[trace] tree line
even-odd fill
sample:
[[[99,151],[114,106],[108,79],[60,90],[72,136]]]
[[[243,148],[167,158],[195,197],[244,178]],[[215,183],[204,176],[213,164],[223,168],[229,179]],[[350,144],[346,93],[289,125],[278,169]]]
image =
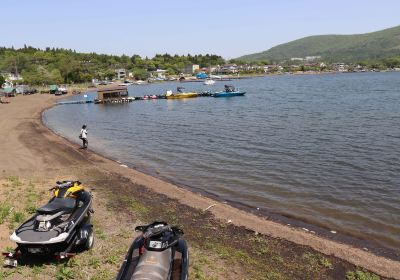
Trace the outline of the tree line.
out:
[[[76,83],[89,82],[94,78],[102,80],[115,78],[115,70],[121,68],[133,73],[136,79],[144,80],[148,78],[148,71],[153,71],[157,69],[162,69],[167,70],[169,74],[177,74],[182,73],[186,65],[193,64],[197,64],[201,67],[208,67],[211,65],[220,65],[225,63],[225,60],[220,56],[212,54],[201,55],[180,55],[158,54],[151,58],[134,55],[130,56],[124,55],[119,56],[93,53],[80,53],[70,49],[56,48],[50,48],[40,49],[25,45],[24,47],[19,49],[0,47],[0,71],[16,74],[20,74],[23,78],[24,83],[35,84],[47,84]]]

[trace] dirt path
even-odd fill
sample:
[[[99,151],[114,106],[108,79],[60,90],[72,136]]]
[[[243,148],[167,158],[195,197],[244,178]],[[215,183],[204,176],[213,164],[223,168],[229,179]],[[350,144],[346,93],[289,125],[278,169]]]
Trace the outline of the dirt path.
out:
[[[180,222],[179,217],[174,215],[181,212],[183,226],[196,228],[200,232],[197,239],[192,237],[192,243],[196,248],[191,251],[198,263],[191,266],[192,273],[205,273],[219,279],[239,279],[233,271],[240,275],[253,267],[265,267],[267,260],[256,248],[243,246],[241,256],[221,248],[216,252],[214,247],[207,256],[223,266],[235,261],[232,271],[225,271],[218,273],[218,269],[213,269],[213,262],[209,263],[202,259],[201,255],[205,252],[203,246],[207,246],[198,238],[205,238],[209,234],[217,229],[227,235],[237,232],[239,240],[247,240],[254,237],[254,232],[262,234],[262,239],[277,251],[279,257],[284,259],[283,263],[275,261],[265,268],[284,268],[282,277],[274,279],[286,279],[285,275],[293,279],[301,279],[302,272],[307,271],[310,276],[326,274],[328,278],[335,279],[339,275],[345,275],[347,269],[357,269],[350,264],[367,269],[384,277],[400,279],[400,262],[376,256],[367,251],[325,239],[314,234],[286,226],[264,219],[165,182],[134,170],[129,169],[89,151],[79,150],[77,146],[52,133],[40,123],[40,114],[43,109],[52,105],[57,97],[46,95],[35,95],[31,96],[21,96],[11,99],[11,104],[0,104],[0,136],[2,143],[0,150],[0,177],[4,180],[10,176],[16,176],[31,180],[35,179],[47,182],[57,179],[74,178],[84,179],[99,188],[95,191],[103,202],[97,207],[103,215],[98,221],[104,224],[101,229],[110,235],[126,231],[135,223],[161,217]],[[125,211],[121,218],[121,224],[113,230],[114,225],[103,218],[112,213],[120,213],[121,207],[129,208],[133,211]],[[167,216],[162,212],[166,209],[158,209],[157,199],[165,199],[164,204],[174,210]],[[315,259],[306,257],[310,254],[316,257],[315,271],[308,271],[307,265]],[[321,265],[324,256],[307,248],[311,248],[325,255],[334,267]],[[292,263],[284,257],[290,256],[298,267],[299,275],[290,270]],[[207,228],[194,224],[192,216],[201,218],[198,223],[207,222]],[[258,254],[257,263],[253,263],[251,259],[245,259],[251,252]],[[126,234],[123,244],[128,244],[133,234]],[[114,271],[118,267],[117,263],[113,263]],[[156,201],[147,200],[148,197],[153,197]],[[4,226],[0,226],[0,231],[5,231]],[[212,205],[208,211],[201,211]],[[202,279],[201,275],[192,279]],[[1,233],[2,239],[7,234]],[[238,255],[231,259],[231,254]],[[106,247],[105,241],[101,246]],[[302,257],[296,259],[297,254]],[[118,252],[123,251],[120,247]],[[135,196],[136,200],[130,198]],[[225,254],[230,256],[224,258]]]

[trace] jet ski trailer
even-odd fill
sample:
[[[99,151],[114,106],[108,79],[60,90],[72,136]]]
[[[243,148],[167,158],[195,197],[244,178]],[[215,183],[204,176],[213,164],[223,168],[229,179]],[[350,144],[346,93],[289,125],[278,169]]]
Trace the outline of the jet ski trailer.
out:
[[[17,258],[33,256],[47,256],[52,255],[59,259],[64,259],[73,256],[77,252],[90,249],[93,245],[94,239],[94,235],[92,226],[90,219],[93,212],[92,207],[92,197],[91,193],[85,190],[79,181],[63,181],[57,183],[55,187],[51,188],[54,195],[52,199],[45,205],[37,209],[35,214],[28,220],[18,227],[10,237],[11,240],[17,243],[17,247],[13,253],[2,253],[6,258],[5,265],[12,266],[17,266]]]

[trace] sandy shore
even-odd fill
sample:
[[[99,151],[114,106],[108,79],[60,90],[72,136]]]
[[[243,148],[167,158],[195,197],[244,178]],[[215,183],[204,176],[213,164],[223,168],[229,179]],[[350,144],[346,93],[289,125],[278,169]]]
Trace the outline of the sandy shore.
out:
[[[0,169],[1,174],[0,178],[6,178],[11,175],[52,178],[65,177],[66,169],[71,176],[76,175],[74,170],[82,170],[86,168],[95,168],[101,172],[106,172],[110,174],[116,174],[137,185],[143,186],[155,193],[161,194],[175,200],[184,205],[199,209],[206,209],[224,224],[229,220],[233,224],[278,239],[283,239],[302,246],[308,246],[321,253],[341,259],[360,267],[367,269],[384,277],[400,279],[400,262],[377,256],[367,251],[344,244],[332,241],[302,230],[289,227],[257,216],[203,196],[126,167],[92,152],[78,149],[77,145],[69,142],[63,138],[54,134],[41,124],[41,113],[44,109],[53,105],[56,99],[53,95],[20,96],[10,99],[11,104],[0,104],[0,138],[2,139]]]

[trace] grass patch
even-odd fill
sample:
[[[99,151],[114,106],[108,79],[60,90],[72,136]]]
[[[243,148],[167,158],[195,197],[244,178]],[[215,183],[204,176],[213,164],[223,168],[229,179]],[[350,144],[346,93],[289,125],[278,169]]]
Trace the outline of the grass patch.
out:
[[[9,276],[10,276],[15,273],[15,270],[4,270],[6,271],[1,271],[0,274],[0,280],[5,280],[9,278]]]
[[[254,264],[257,262],[252,258],[245,252],[241,250],[239,250],[235,252],[235,257],[241,262],[248,264]]]
[[[286,279],[278,272],[277,272],[271,271],[273,272],[269,272],[261,279],[270,280],[281,280]]]
[[[346,279],[349,280],[380,280],[380,277],[372,273],[367,272],[365,271],[358,270],[354,271],[351,271],[346,273]]]
[[[96,269],[100,267],[101,263],[99,259],[95,257],[94,257],[90,259],[89,260],[88,264],[92,267]]]
[[[65,266],[61,266],[59,270],[57,272],[55,278],[58,280],[74,279],[75,277],[74,272],[69,268]]]
[[[21,212],[16,212],[13,214],[12,221],[13,223],[17,223],[18,224],[23,222],[25,218],[25,214]]]
[[[95,274],[91,277],[90,276],[90,280],[105,280],[114,279],[116,275],[111,270],[107,269],[98,269]]]
[[[12,247],[8,246],[6,247],[5,247],[4,251],[7,252],[13,252],[16,250]]]
[[[226,259],[231,255],[228,249],[224,246],[223,246],[218,245],[213,248],[214,250],[221,259]]]
[[[12,207],[6,204],[0,206],[0,224],[3,224],[6,219],[10,213],[11,208]]]
[[[330,260],[323,256],[317,253],[305,252],[302,257],[313,267],[316,268],[320,267],[329,269],[333,269],[333,266]]]
[[[123,201],[128,204],[128,208],[132,211],[137,214],[145,214],[150,210],[146,207],[140,202],[134,198],[128,197],[124,196],[126,197],[123,197]]]
[[[279,255],[273,255],[271,259],[276,262],[283,263],[284,261],[283,257],[282,257]]]
[[[98,227],[96,227],[95,232],[96,237],[102,240],[105,240],[107,236],[106,235],[103,231],[103,230]]]
[[[141,203],[135,200],[132,200],[129,206],[130,210],[136,213],[140,214],[144,214],[148,212],[150,210]]]
[[[319,260],[319,264],[323,267],[325,268],[332,269],[333,267],[332,263],[326,258],[325,257],[321,257]]]
[[[37,275],[36,276],[41,274],[43,270],[42,266],[36,265],[33,266],[31,271],[33,275]]]
[[[72,268],[73,267],[79,267],[81,264],[80,260],[77,259],[79,258],[72,258],[68,260],[67,266]]]
[[[261,247],[261,248],[257,250],[257,254],[260,255],[267,255],[271,253],[270,247],[269,249],[267,246],[265,246]]]
[[[200,266],[195,264],[192,268],[193,268],[193,277],[196,279],[203,280],[207,280],[207,279],[201,267]]]
[[[25,208],[24,210],[29,214],[33,214],[35,213],[37,208],[36,206],[32,204],[28,204]]]
[[[106,263],[112,264],[115,265],[119,263],[120,262],[120,258],[119,257],[115,255],[110,255],[112,256],[108,256],[106,259]]]
[[[145,214],[149,212],[149,209],[143,205],[143,203],[132,197],[124,196],[122,197],[122,201],[126,203],[129,209],[133,212],[137,214]]]
[[[20,180],[18,176],[9,176],[7,179],[11,184],[13,187],[17,187],[22,186],[22,182]]]
[[[35,202],[39,199],[40,195],[37,192],[34,187],[29,187],[28,189],[27,187],[26,194],[27,202],[32,203],[30,202]]]

